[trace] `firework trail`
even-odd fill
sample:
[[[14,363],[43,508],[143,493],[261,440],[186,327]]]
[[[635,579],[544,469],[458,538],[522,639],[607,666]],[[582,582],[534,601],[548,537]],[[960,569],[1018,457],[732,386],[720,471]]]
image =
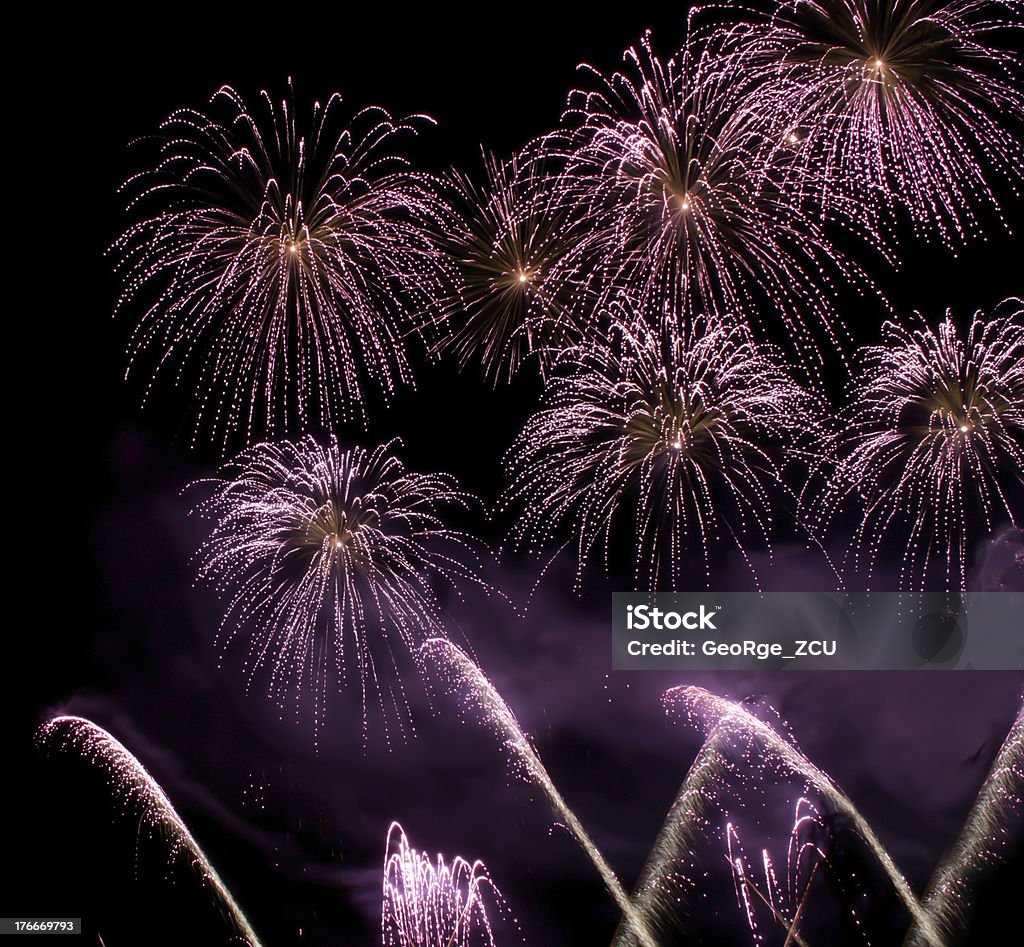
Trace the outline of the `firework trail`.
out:
[[[552,182],[539,161],[525,153],[503,163],[484,153],[485,181],[483,188],[465,175],[452,173],[446,192],[447,211],[438,247],[458,273],[454,289],[437,301],[438,313],[433,333],[441,337],[439,350],[452,352],[462,367],[479,359],[484,376],[497,384],[514,376],[528,356],[537,356],[542,372],[550,366],[551,351],[579,335],[570,315],[576,293],[564,270],[579,237],[566,215],[553,206]]]
[[[568,523],[576,537],[580,576],[588,559],[605,555],[617,525],[633,516],[636,583],[653,589],[692,580],[693,570],[684,553],[700,558],[709,582],[712,554],[727,544],[739,549],[756,580],[747,548],[752,540],[769,546],[773,502],[782,491],[781,470],[766,448],[791,449],[809,429],[815,415],[815,400],[787,375],[772,348],[755,346],[743,328],[698,320],[692,327],[648,326],[627,304],[618,308],[607,340],[566,350],[554,368],[542,410],[529,419],[509,454],[510,482],[506,502],[521,509],[512,536],[519,547],[544,548],[558,528]]]
[[[663,698],[666,711],[679,713],[692,723],[701,726],[712,725],[761,744],[791,770],[819,792],[846,817],[881,866],[925,942],[933,947],[943,947],[946,943],[930,913],[922,906],[874,832],[857,808],[836,786],[831,779],[770,726],[740,705],[714,695],[697,686],[680,686],[668,690]]]
[[[721,777],[728,767],[717,727],[706,739],[686,776],[668,813],[644,865],[634,890],[632,901],[637,912],[648,921],[652,928],[666,925],[682,897],[682,890],[689,880],[680,872],[680,867],[699,831],[711,827],[704,812],[716,802],[716,789],[721,783]],[[628,926],[620,924],[613,940],[613,947],[636,947],[638,941]]]
[[[881,242],[891,236],[893,210],[902,206],[920,235],[936,234],[950,247],[981,231],[980,209],[987,206],[999,214],[998,200],[987,178],[987,169],[994,169],[1017,194],[1022,182],[1024,152],[1017,127],[1024,116],[1021,61],[1012,51],[1024,22],[1020,0],[786,0],[771,17],[750,29],[736,66],[762,78],[762,91],[779,107],[772,113],[782,119],[776,134],[791,136],[802,167],[820,169],[818,195],[828,209],[854,202],[863,205]]]
[[[633,893],[633,904],[653,926],[664,929],[670,926],[693,883],[684,868],[699,838],[715,830],[716,826],[709,816],[709,811],[720,809],[731,782],[743,783],[749,780],[750,766],[764,764],[751,749],[752,741],[744,740],[747,750],[737,763],[733,744],[738,734],[727,718],[713,723],[679,790],[645,863]],[[635,947],[636,940],[620,925],[612,947]]]
[[[862,283],[865,277],[833,247],[819,223],[801,209],[796,177],[812,173],[795,163],[793,147],[774,131],[778,123],[768,105],[756,106],[745,63],[727,51],[735,44],[732,36],[709,43],[691,43],[675,57],[663,61],[654,53],[649,36],[625,53],[626,69],[606,77],[592,69],[594,88],[572,91],[562,130],[547,137],[541,148],[565,169],[558,175],[558,199],[568,214],[585,222],[581,255],[597,262],[583,267],[578,279],[592,283],[602,304],[625,289],[656,310],[678,317],[741,313],[752,321],[764,310],[779,312],[798,349],[806,356],[821,358],[807,320],[824,326],[833,343],[838,341],[830,299],[833,276]]]
[[[129,750],[107,731],[85,718],[59,714],[49,719],[38,731],[37,740],[42,748],[76,754],[106,774],[116,798],[125,809],[137,810],[140,823],[153,833],[163,832],[171,847],[171,858],[184,854],[227,909],[233,923],[249,947],[260,947],[260,942],[238,905],[159,785]]]
[[[802,797],[797,801],[795,817],[788,841],[785,872],[780,876],[767,849],[761,850],[760,866],[754,866],[743,850],[738,830],[731,821],[726,827],[727,848],[738,902],[744,911],[755,942],[761,941],[759,918],[761,906],[767,907],[773,921],[786,930],[786,947],[792,943],[805,947],[809,947],[798,929],[814,877],[828,855],[810,835],[817,829],[821,829],[820,815],[808,799]]]
[[[493,729],[502,741],[512,763],[526,779],[541,788],[555,810],[594,866],[630,929],[642,947],[658,947],[649,929],[647,918],[634,905],[614,873],[556,787],[529,739],[523,731],[513,713],[477,665],[448,640],[432,638],[421,647],[425,657],[432,659],[447,679],[450,692],[461,697],[464,709],[470,710]]]
[[[1021,792],[1024,785],[1024,706],[1021,707],[970,812],[965,825],[953,847],[936,871],[923,897],[923,907],[935,925],[952,939],[958,928],[962,929],[964,911],[970,901],[970,882],[983,868],[999,861],[999,848],[1005,840],[1001,826],[1009,813],[1020,813],[1022,804]],[[907,947],[927,947],[927,939],[919,925],[914,924],[906,940]]]
[[[116,311],[140,310],[129,347],[129,372],[146,362],[154,372],[145,397],[161,375],[196,390],[194,439],[207,436],[224,444],[232,434],[249,443],[260,428],[273,432],[364,419],[364,399],[371,389],[387,394],[411,379],[403,335],[406,310],[429,301],[428,288],[440,273],[425,228],[435,203],[429,186],[410,172],[398,149],[401,140],[417,131],[423,117],[397,121],[379,108],[366,108],[346,125],[337,93],[305,114],[294,103],[292,93],[279,102],[263,91],[256,109],[231,87],[223,87],[212,97],[208,113],[188,108],[176,111],[160,125],[154,165],[124,183],[132,222],[112,248],[123,284]]]
[[[469,862],[460,856],[448,863],[441,854],[434,859],[412,848],[401,825],[394,821],[388,831],[383,879],[382,940],[383,947],[495,947],[496,942],[488,915],[488,904],[494,904],[499,912],[504,910],[504,901],[481,861]]]
[[[328,680],[358,673],[366,727],[366,698],[371,688],[383,695],[382,658],[393,665],[426,637],[443,633],[438,586],[455,588],[462,579],[478,583],[476,545],[468,536],[444,525],[442,512],[468,509],[474,501],[448,475],[410,473],[394,454],[395,440],[370,451],[360,448],[342,449],[333,437],[326,447],[309,437],[299,441],[255,445],[224,467],[212,482],[213,494],[197,506],[198,513],[214,521],[213,532],[198,552],[200,578],[209,582],[228,603],[221,628],[225,646],[242,630],[252,637],[246,669],[250,680],[264,664],[270,667],[269,695],[282,703],[293,686],[297,713],[303,684],[311,684],[315,699],[315,730],[322,720]],[[389,690],[397,718],[409,717],[400,681]]]
[[[886,538],[891,535],[904,552],[899,587],[924,589],[936,563],[944,567],[944,587],[965,590],[970,555],[976,543],[991,533],[1004,515],[1014,527],[1020,523],[1024,469],[1024,304],[1014,299],[1005,301],[991,318],[977,312],[965,334],[960,332],[950,312],[935,331],[923,323],[911,330],[890,322],[883,327],[883,345],[866,348],[852,388],[843,431],[836,441],[835,471],[828,475],[823,490],[810,490],[804,500],[810,530],[825,531],[850,499],[859,498],[862,508],[852,544],[853,566],[860,568],[864,557],[869,575],[874,569]]]

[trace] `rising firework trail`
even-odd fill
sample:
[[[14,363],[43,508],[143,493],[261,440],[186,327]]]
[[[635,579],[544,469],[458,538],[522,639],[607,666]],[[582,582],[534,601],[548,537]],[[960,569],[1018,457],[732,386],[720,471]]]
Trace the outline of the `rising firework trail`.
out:
[[[249,947],[260,947],[260,942],[241,910],[160,786],[129,750],[107,731],[87,719],[69,715],[58,715],[49,719],[38,731],[37,741],[44,749],[78,755],[107,775],[115,797],[125,810],[131,812],[148,831],[161,834],[170,845],[171,857],[183,856],[188,859],[227,910],[233,923]]]
[[[892,209],[902,207],[920,234],[936,233],[951,246],[981,231],[983,207],[999,211],[999,199],[988,178],[994,170],[1016,193],[1024,182],[1019,124],[1024,117],[1021,60],[1012,50],[1019,43],[1024,20],[1020,0],[786,0],[772,17],[750,30],[738,67],[762,77],[762,92],[785,105],[774,113],[781,123],[775,134],[792,139],[802,167],[823,169],[819,194],[827,209],[855,201],[863,204],[884,242],[890,235]]]
[[[702,839],[722,830],[715,813],[720,814],[733,787],[751,783],[752,769],[770,766],[755,738],[736,727],[729,718],[708,722],[709,731],[691,765],[649,853],[633,893],[633,903],[654,930],[671,930],[688,922],[679,910],[689,899],[699,896],[689,869],[693,864],[693,852]],[[800,798],[786,856],[786,872],[780,883],[767,851],[763,855],[759,870],[772,877],[770,886],[751,876],[748,860],[739,852],[740,865],[730,853],[739,851],[737,826],[727,821],[724,831],[736,896],[757,940],[761,939],[758,919],[764,911],[791,936],[793,945],[805,943],[799,931],[812,878],[801,870],[812,853],[805,845],[808,839],[800,836],[812,825],[821,828],[817,820],[806,817],[816,811],[808,799]],[[627,928],[619,926],[611,947],[634,947],[638,943]],[[819,864],[825,862],[825,852],[817,851]]]
[[[699,834],[712,826],[706,814],[716,803],[723,776],[728,771],[729,765],[719,731],[716,727],[708,736],[687,773],[643,867],[632,897],[634,907],[649,923],[652,929],[668,927],[671,919],[684,897],[684,887],[688,879],[680,869]],[[613,947],[636,947],[638,941],[627,925],[620,924],[613,940]]]
[[[883,345],[866,348],[852,385],[844,427],[835,445],[835,471],[827,476],[824,490],[807,492],[804,505],[810,530],[821,533],[852,500],[860,501],[860,522],[852,539],[853,568],[873,571],[887,538],[904,551],[899,582],[901,588],[924,589],[935,570],[947,589],[964,590],[973,549],[1005,520],[1013,527],[1021,523],[1024,481],[1024,303],[1015,299],[1005,301],[991,317],[979,312],[962,333],[950,312],[935,330],[921,320],[915,329],[888,322],[883,328]]]
[[[733,39],[689,43],[678,56],[663,61],[653,50],[649,37],[626,53],[624,70],[608,76],[593,72],[592,87],[573,91],[561,130],[547,137],[542,148],[565,168],[558,177],[559,200],[569,215],[584,222],[581,254],[593,262],[581,269],[578,280],[592,287],[603,304],[624,289],[668,317],[742,315],[754,322],[763,310],[780,314],[795,345],[807,358],[820,358],[810,325],[817,323],[834,342],[843,337],[829,302],[834,277],[863,283],[863,275],[835,249],[818,222],[801,209],[799,177],[812,173],[795,162],[792,146],[775,136],[776,121],[767,105],[763,114],[756,105],[744,63],[728,53]]]
[[[831,778],[804,756],[796,747],[773,728],[741,706],[695,686],[680,686],[668,690],[662,699],[668,714],[678,714],[695,725],[720,727],[733,732],[740,740],[754,740],[821,794],[844,815],[882,868],[924,940],[931,947],[943,947],[947,943],[933,917],[921,904],[871,827],[857,808],[833,782]]]
[[[427,637],[443,633],[440,588],[456,586],[461,580],[477,582],[475,542],[443,523],[442,514],[474,504],[449,475],[411,473],[394,454],[395,441],[370,451],[360,448],[342,449],[334,438],[325,446],[308,437],[300,441],[254,445],[224,467],[212,483],[213,494],[196,508],[200,514],[215,521],[212,533],[199,552],[199,574],[228,602],[222,625],[225,646],[240,632],[251,638],[246,671],[250,678],[265,665],[270,669],[269,695],[281,703],[293,689],[297,712],[306,686],[315,694],[314,726],[319,728],[329,681],[357,674],[363,697],[364,727],[368,692],[375,689],[383,699],[385,684],[382,660],[393,664]],[[408,712],[398,678],[388,689],[395,714],[401,721]]]
[[[923,899],[924,909],[935,923],[954,943],[956,934],[965,932],[965,913],[971,902],[971,883],[984,869],[1001,861],[1001,850],[1005,844],[1004,825],[1011,814],[1021,815],[1024,788],[1024,706],[1022,706],[1005,741],[999,751],[957,840],[932,877]],[[919,925],[914,925],[905,941],[907,947],[927,947],[927,940]]]
[[[424,228],[435,207],[431,189],[409,171],[398,146],[424,123],[420,116],[398,121],[379,108],[366,108],[346,123],[337,93],[307,111],[296,104],[291,93],[279,102],[264,91],[254,107],[229,86],[213,95],[208,110],[180,109],[164,121],[154,139],[157,151],[152,167],[129,179],[123,187],[133,221],[112,248],[122,285],[116,311],[133,312],[137,323],[129,347],[129,371],[153,372],[146,398],[159,377],[195,391],[195,439],[251,441],[260,432],[273,433],[363,419],[365,397],[373,390],[387,395],[411,378],[406,349],[405,312],[427,302],[438,269]]]
[[[401,825],[396,822],[391,825],[388,832],[383,876],[382,907],[382,947],[495,947],[496,943],[488,910],[505,911],[504,901],[481,861],[470,862],[460,856],[448,862],[441,854],[434,857],[412,848]]]
[[[558,791],[531,742],[520,726],[514,714],[478,666],[453,644],[443,639],[432,639],[423,644],[423,652],[447,678],[450,691],[461,698],[463,707],[491,727],[503,742],[512,764],[529,781],[539,787],[594,866],[609,893],[623,915],[624,922],[642,947],[658,947],[645,917],[634,905],[613,871],[596,846],[575,814]]]
[[[815,401],[788,375],[772,348],[754,345],[743,327],[701,322],[676,328],[629,305],[618,305],[609,338],[599,343],[571,348],[561,355],[550,381],[542,410],[529,419],[510,452],[510,485],[507,501],[520,511],[512,537],[519,546],[543,549],[560,527],[568,526],[575,536],[580,573],[589,559],[606,557],[612,535],[632,520],[624,532],[635,547],[635,579],[639,587],[675,587],[693,578],[692,559],[700,561],[710,582],[712,556],[729,547],[739,549],[756,580],[747,547],[753,543],[769,546],[773,508],[782,493],[780,461],[768,452],[774,447],[784,455],[807,432],[815,414]]]
[[[462,366],[479,361],[483,375],[497,384],[514,376],[528,357],[537,357],[542,370],[549,367],[553,350],[579,336],[570,314],[581,302],[573,296],[580,294],[565,272],[577,239],[568,217],[554,206],[552,179],[544,173],[542,163],[524,153],[504,163],[484,153],[485,183],[481,186],[468,176],[453,173],[445,190],[447,210],[442,234],[438,234],[439,248],[456,272],[455,284],[437,301],[438,309],[432,334],[439,337],[438,350],[451,352]]]

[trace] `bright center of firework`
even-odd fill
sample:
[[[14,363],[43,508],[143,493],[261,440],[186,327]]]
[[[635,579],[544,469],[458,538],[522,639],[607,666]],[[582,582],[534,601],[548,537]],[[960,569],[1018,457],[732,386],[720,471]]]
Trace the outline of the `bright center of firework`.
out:
[[[799,137],[795,132],[791,132],[788,136],[788,140],[790,144],[795,144],[799,142]]]
[[[970,427],[968,424],[964,424],[960,426],[960,429],[961,433],[967,433],[970,431]]]
[[[528,275],[524,271],[520,271],[518,278],[520,283],[525,283],[529,281]]]
[[[690,209],[690,202],[688,196],[683,196],[680,200],[680,206],[683,212],[688,212]]]
[[[882,59],[876,58],[873,64],[876,70],[881,71],[884,69],[884,63]]]

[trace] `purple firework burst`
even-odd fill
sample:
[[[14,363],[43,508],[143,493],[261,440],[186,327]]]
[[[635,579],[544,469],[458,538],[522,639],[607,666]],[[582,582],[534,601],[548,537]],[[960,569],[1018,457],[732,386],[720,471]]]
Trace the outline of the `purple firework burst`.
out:
[[[677,318],[658,315],[656,327],[644,322],[629,305],[618,304],[613,313],[613,326],[605,342],[568,349],[557,363],[542,409],[528,421],[512,450],[509,501],[521,509],[513,535],[518,545],[543,547],[563,525],[575,532],[581,571],[586,560],[606,554],[616,523],[632,519],[636,581],[655,589],[662,580],[675,589],[690,571],[684,552],[695,553],[710,571],[710,554],[724,544],[738,547],[745,557],[749,541],[769,542],[774,496],[781,486],[781,467],[769,452],[772,446],[792,447],[814,418],[814,400],[788,375],[772,349],[755,345],[744,327],[698,321],[692,328],[679,327]]]
[[[654,53],[649,37],[625,54],[626,68],[607,77],[594,71],[594,88],[573,91],[562,130],[548,137],[542,147],[563,164],[557,187],[567,214],[587,222],[578,254],[589,262],[576,275],[605,303],[624,290],[652,307],[683,317],[729,315],[758,319],[763,309],[781,314],[791,337],[806,355],[817,351],[809,326],[816,323],[834,337],[837,327],[829,294],[833,277],[861,282],[862,274],[835,249],[824,230],[801,206],[801,189],[793,185],[795,175],[806,176],[788,142],[775,136],[777,120],[744,70],[743,61],[728,53],[736,44],[731,32],[709,43],[695,39],[676,56],[665,61]]]
[[[887,539],[903,550],[899,588],[924,589],[933,577],[945,588],[964,589],[973,548],[1003,521],[1020,525],[1024,484],[1024,306],[1019,299],[1006,300],[991,317],[979,312],[963,332],[950,312],[934,330],[922,322],[912,329],[890,322],[883,327],[883,345],[866,348],[852,386],[843,431],[837,436],[830,462],[836,464],[823,489],[805,494],[805,516],[814,531],[825,532],[851,500],[860,512],[851,551],[854,568],[874,569]]]
[[[429,637],[444,633],[439,587],[455,587],[463,580],[478,582],[476,544],[462,533],[445,525],[442,514],[474,503],[448,475],[410,473],[393,453],[395,441],[373,449],[342,449],[334,439],[325,447],[309,437],[300,441],[254,445],[224,467],[213,482],[213,493],[197,510],[215,522],[212,533],[199,552],[199,573],[228,603],[222,626],[226,645],[242,632],[250,638],[247,667],[250,680],[264,666],[269,667],[269,693],[281,703],[293,688],[298,712],[304,686],[313,690],[318,725],[329,680],[357,676],[363,696],[364,714],[369,691],[386,694],[399,721],[408,718],[400,679],[390,681],[384,671]]]
[[[208,112],[181,108],[164,121],[156,138],[158,151],[154,166],[126,181],[130,212],[136,219],[112,247],[124,285],[116,309],[140,311],[129,348],[129,371],[144,363],[155,375],[195,389],[195,434],[224,442],[235,433],[246,443],[262,430],[270,432],[363,419],[365,395],[372,389],[386,394],[412,380],[406,350],[406,309],[426,303],[438,266],[424,228],[434,211],[432,192],[407,166],[398,145],[422,124],[419,118],[397,121],[379,108],[366,108],[346,123],[338,94],[300,114],[290,95],[277,103],[265,91],[254,108],[236,91],[226,86],[213,95]]]
[[[579,330],[572,319],[582,306],[581,294],[570,273],[580,235],[567,215],[555,206],[552,178],[543,171],[543,162],[528,154],[518,155],[504,163],[485,153],[484,159],[486,182],[481,186],[468,176],[453,173],[445,190],[447,211],[438,247],[455,271],[454,285],[438,300],[439,350],[452,352],[461,366],[479,360],[484,376],[496,382],[510,379],[529,356],[538,358],[542,371],[549,369],[554,350],[577,339]]]
[[[921,235],[935,234],[953,246],[981,229],[980,207],[998,208],[998,198],[988,179],[993,169],[1016,191],[1021,186],[1024,155],[1018,129],[1024,114],[1021,61],[1011,50],[1024,22],[1020,0],[787,0],[773,16],[752,31],[737,66],[760,76],[781,121],[776,134],[791,137],[804,166],[820,169],[818,194],[827,209],[854,201],[863,205],[880,242],[888,241],[893,208],[904,208]]]

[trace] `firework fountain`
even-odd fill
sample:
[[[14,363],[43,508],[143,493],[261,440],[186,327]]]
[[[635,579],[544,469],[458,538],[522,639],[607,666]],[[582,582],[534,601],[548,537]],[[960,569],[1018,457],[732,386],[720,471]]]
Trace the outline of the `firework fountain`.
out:
[[[645,917],[635,906],[612,869],[594,843],[578,818],[561,795],[532,744],[521,728],[514,714],[478,666],[453,644],[443,639],[432,639],[423,645],[424,656],[431,660],[448,681],[450,690],[461,698],[463,709],[472,712],[493,729],[502,741],[512,763],[525,778],[540,788],[595,868],[609,893],[622,913],[625,923],[643,947],[658,947]]]
[[[896,893],[926,941],[935,947],[941,947],[945,942],[934,919],[923,907],[871,827],[857,808],[836,786],[829,777],[809,760],[790,742],[778,734],[776,730],[741,706],[695,686],[680,686],[667,691],[663,699],[667,713],[681,715],[692,723],[725,727],[727,731],[736,731],[741,739],[756,741],[810,785],[849,819],[853,827],[885,872]]]
[[[1005,842],[1004,828],[1007,818],[1014,813],[1020,816],[1024,783],[1024,706],[1022,706],[972,807],[964,827],[952,848],[936,870],[923,898],[923,907],[936,926],[951,938],[963,927],[964,912],[971,899],[971,882],[983,868],[998,861],[1000,848]],[[906,938],[907,947],[928,947],[927,935],[919,924],[915,924]]]
[[[481,861],[469,862],[460,856],[449,862],[441,854],[433,858],[412,848],[401,825],[393,822],[388,831],[383,878],[382,947],[497,947],[488,911],[489,905],[504,910],[501,895]]]

